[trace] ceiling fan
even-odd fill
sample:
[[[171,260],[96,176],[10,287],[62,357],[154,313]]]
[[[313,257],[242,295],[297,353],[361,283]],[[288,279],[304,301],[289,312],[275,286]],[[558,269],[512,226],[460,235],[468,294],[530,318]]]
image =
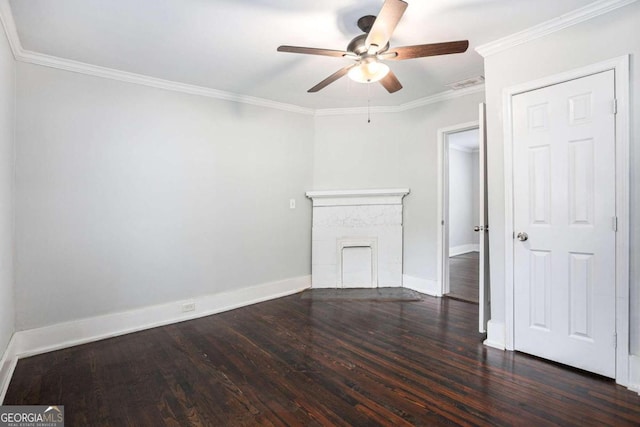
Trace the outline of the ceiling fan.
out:
[[[349,65],[339,70],[308,90],[308,92],[317,92],[347,74],[352,80],[363,83],[368,83],[379,81],[390,94],[402,89],[400,82],[383,60],[401,60],[466,52],[469,44],[468,40],[398,47],[390,49],[389,40],[408,5],[404,0],[385,0],[383,5],[377,17],[371,15],[363,16],[358,20],[357,25],[364,33],[354,38],[348,45],[346,51],[282,45],[276,51],[348,58],[356,60],[355,64]]]

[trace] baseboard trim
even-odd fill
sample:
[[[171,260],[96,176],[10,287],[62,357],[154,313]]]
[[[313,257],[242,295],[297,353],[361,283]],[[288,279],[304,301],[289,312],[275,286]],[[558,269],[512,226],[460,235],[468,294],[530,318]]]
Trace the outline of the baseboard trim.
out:
[[[311,276],[301,276],[293,278],[257,285],[236,290],[158,305],[150,306],[134,310],[87,318],[19,332],[15,333],[4,356],[1,374],[3,399],[14,367],[18,359],[65,348],[165,325],[194,319],[235,309],[301,292],[311,287]],[[196,310],[184,313],[181,310],[184,302],[195,302]]]
[[[501,350],[506,350],[505,329],[505,324],[502,322],[497,322],[490,319],[487,324],[487,339],[483,343],[484,345]]]
[[[456,256],[472,252],[479,252],[479,244],[464,244],[466,245],[461,245],[453,247],[450,247],[449,254],[450,257]]]
[[[15,353],[15,334],[11,337],[4,354],[0,360],[0,404],[4,403],[4,398],[6,394],[9,384],[18,360]]]
[[[419,278],[403,274],[403,287],[425,294],[432,296],[438,297],[442,297],[441,288],[436,281],[432,280]]]
[[[640,394],[640,356],[634,355],[629,355],[629,380],[627,388],[639,394]]]

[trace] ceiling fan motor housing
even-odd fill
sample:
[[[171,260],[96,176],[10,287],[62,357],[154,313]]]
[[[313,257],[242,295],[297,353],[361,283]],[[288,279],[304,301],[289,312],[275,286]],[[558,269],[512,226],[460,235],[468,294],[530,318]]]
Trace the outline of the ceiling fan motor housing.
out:
[[[366,15],[357,20],[357,25],[364,33],[357,36],[349,42],[346,51],[294,46],[281,46],[276,50],[284,52],[318,55],[351,59],[355,60],[355,64],[348,65],[340,69],[310,89],[310,93],[317,92],[339,79],[347,75],[357,82],[368,82],[379,81],[390,94],[400,90],[402,86],[393,72],[381,61],[389,59],[394,61],[440,55],[445,55],[465,52],[470,44],[467,40],[396,47],[389,53],[389,40],[407,7],[407,2],[403,0],[385,0],[383,5],[377,17],[372,15]]]
[[[346,50],[349,52],[352,52],[360,56],[368,52],[368,48],[366,45],[367,33],[355,37],[348,45]],[[386,51],[390,47],[388,42],[382,49],[378,49],[377,53],[381,53]]]

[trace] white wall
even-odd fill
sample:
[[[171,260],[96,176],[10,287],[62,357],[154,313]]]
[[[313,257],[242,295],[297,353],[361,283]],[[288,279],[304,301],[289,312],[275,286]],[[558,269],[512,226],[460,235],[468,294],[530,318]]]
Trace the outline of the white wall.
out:
[[[637,116],[640,111],[640,68],[637,61],[640,50],[640,39],[638,31],[640,27],[640,3],[636,2],[627,6],[591,20],[488,57],[485,61],[486,90],[487,95],[489,207],[491,230],[491,279],[492,319],[501,322],[505,319],[504,276],[504,233],[505,223],[503,149],[502,92],[504,88],[543,77],[556,74],[627,54],[631,54],[631,169],[631,346],[633,353],[640,354],[640,184],[640,121]]]
[[[20,330],[231,290],[267,282],[310,274],[310,204],[303,195],[312,184],[313,120],[310,116],[139,86],[19,62],[17,66],[16,290],[16,327]],[[289,210],[289,198],[297,199],[297,209]]]
[[[460,149],[451,144],[451,137],[449,143],[449,245],[451,250],[464,246],[478,244],[479,238],[477,233],[473,231],[473,227],[477,223],[478,213],[477,203],[474,206],[474,197],[477,202],[478,184],[477,165],[474,169],[474,164],[478,159],[476,153]]]
[[[15,87],[15,62],[3,29],[0,23],[0,360],[4,353],[8,343],[14,331],[14,299],[13,295],[14,277],[14,159]]]
[[[398,113],[372,114],[371,123],[367,124],[366,115],[316,116],[314,168],[314,189],[347,189],[409,187],[412,193],[404,198],[404,260],[403,273],[414,277],[435,281],[437,272],[437,178],[438,174],[437,145],[437,129],[478,120],[478,104],[484,100],[484,93],[478,93]]]

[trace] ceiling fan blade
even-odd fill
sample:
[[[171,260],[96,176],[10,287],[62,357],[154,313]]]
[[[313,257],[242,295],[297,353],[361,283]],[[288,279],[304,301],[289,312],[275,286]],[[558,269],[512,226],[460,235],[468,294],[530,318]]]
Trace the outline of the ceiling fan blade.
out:
[[[366,39],[365,45],[369,48],[373,45],[377,46],[377,49],[382,49],[388,42],[392,34],[405,11],[408,5],[407,3],[401,0],[385,0],[381,10],[376,19]]]
[[[450,54],[461,53],[465,52],[468,48],[469,44],[468,40],[462,40],[464,41],[459,41],[439,43],[408,46],[393,48],[389,54],[397,53],[394,57],[393,55],[386,56],[386,52],[384,59],[395,60],[402,60],[425,57]]]
[[[307,91],[311,93],[317,92],[347,74],[349,70],[358,64],[353,64],[343,68],[339,70],[322,81]]]
[[[393,72],[389,71],[385,77],[379,81],[382,85],[389,93],[393,93],[403,88],[401,84]]]
[[[341,57],[348,56],[350,52],[335,50],[325,49],[305,47],[289,46],[284,45],[278,47],[277,50],[279,52],[286,52],[304,54],[320,55],[324,56]]]

